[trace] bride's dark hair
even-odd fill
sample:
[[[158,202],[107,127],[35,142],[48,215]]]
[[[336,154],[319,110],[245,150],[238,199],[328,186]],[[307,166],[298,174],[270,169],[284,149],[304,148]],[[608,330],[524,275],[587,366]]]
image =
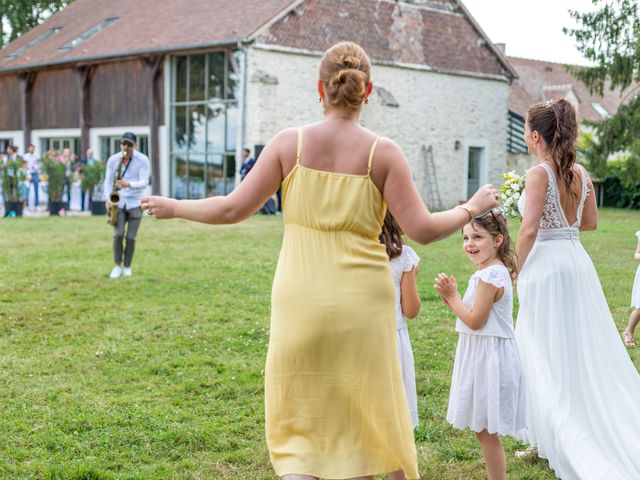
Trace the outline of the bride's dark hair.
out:
[[[531,131],[537,131],[551,150],[551,154],[558,171],[558,175],[568,191],[577,199],[577,192],[572,188],[574,177],[573,166],[576,159],[576,142],[578,129],[575,108],[566,100],[562,99],[555,101],[549,101],[542,103],[537,103],[530,107],[527,113],[526,119]]]

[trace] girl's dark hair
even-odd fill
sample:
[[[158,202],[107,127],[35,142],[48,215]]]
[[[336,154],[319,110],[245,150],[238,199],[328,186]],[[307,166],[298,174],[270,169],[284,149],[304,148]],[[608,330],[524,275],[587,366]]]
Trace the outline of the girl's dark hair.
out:
[[[574,178],[573,166],[576,159],[576,142],[578,129],[575,108],[566,100],[560,100],[534,104],[527,112],[527,121],[531,131],[538,131],[546,143],[551,149],[552,158],[558,170],[558,174],[568,191],[577,199],[577,194],[572,187]]]
[[[401,255],[402,251],[402,247],[404,243],[402,239],[402,230],[391,213],[387,210],[382,227],[382,230],[378,240],[385,245],[389,259],[393,259]]]
[[[497,251],[497,255],[508,270],[512,279],[516,280],[517,274],[517,259],[513,244],[509,234],[506,218],[500,213],[491,210],[483,215],[473,219],[471,225],[474,230],[476,225],[487,231],[494,238],[498,235],[502,235],[503,241]]]

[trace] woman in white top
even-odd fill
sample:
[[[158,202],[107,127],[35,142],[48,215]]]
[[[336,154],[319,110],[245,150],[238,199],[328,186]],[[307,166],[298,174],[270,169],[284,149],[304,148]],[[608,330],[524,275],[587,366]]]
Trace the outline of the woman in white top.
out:
[[[505,219],[502,215],[491,211],[463,227],[463,247],[470,260],[480,267],[470,279],[463,299],[458,295],[456,278],[442,273],[436,278],[435,287],[445,303],[457,316],[456,329],[459,335],[454,364],[447,417],[448,422],[458,429],[469,428],[475,432],[482,446],[488,478],[492,480],[506,479],[506,461],[499,435],[514,435],[524,427],[524,387],[519,357],[514,338],[512,310],[513,306],[512,280],[515,274],[515,258]]]

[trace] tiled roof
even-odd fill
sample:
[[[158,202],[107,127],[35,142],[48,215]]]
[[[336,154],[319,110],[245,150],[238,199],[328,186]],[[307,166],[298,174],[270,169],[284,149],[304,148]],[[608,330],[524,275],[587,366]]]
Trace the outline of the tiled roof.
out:
[[[147,52],[184,50],[244,39],[275,17],[284,9],[293,4],[292,0],[121,0],[75,0],[64,9],[17,39],[0,51],[0,71],[12,70],[50,64],[78,62],[90,59],[127,56]],[[118,19],[93,36],[67,51],[59,49],[110,17],[118,17]],[[42,42],[25,50],[15,60],[6,57],[57,27],[61,29]]]
[[[513,57],[508,57],[510,64],[516,69],[519,78],[512,83],[508,103],[509,109],[524,116],[530,106],[534,103],[550,99],[554,100],[567,97],[572,93],[578,99],[578,107],[577,112],[580,119],[592,121],[597,121],[603,118],[596,110],[592,104],[599,104],[611,115],[615,114],[624,97],[618,88],[612,91],[606,87],[602,97],[590,93],[586,85],[568,73],[564,65],[556,63]]]
[[[499,54],[458,0],[413,0],[409,2],[385,0],[110,0],[75,0],[64,9],[10,44],[0,51],[0,72],[58,64],[92,61],[160,52],[183,51],[252,39],[271,45],[322,52],[338,41],[349,39],[361,44],[374,59],[383,62],[412,64],[443,71],[481,74],[511,79],[515,74],[505,57]],[[114,17],[118,17],[101,30],[69,49],[61,49],[101,23]],[[50,33],[40,44],[34,42]]]
[[[512,74],[506,58],[500,59],[486,37],[478,31],[477,26],[457,0],[418,1],[411,4],[386,0],[305,0],[281,19],[260,33],[257,38],[260,43],[313,51],[322,52],[338,41],[351,40],[361,45],[373,59],[384,62],[420,65],[443,71],[466,72],[511,78]]]

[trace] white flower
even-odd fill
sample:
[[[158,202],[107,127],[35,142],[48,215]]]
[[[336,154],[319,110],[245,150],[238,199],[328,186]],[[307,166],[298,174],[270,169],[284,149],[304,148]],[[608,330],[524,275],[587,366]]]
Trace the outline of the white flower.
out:
[[[520,194],[521,193],[518,192],[514,193],[513,197],[516,201],[517,200],[520,198]]]
[[[517,183],[515,183],[511,188],[516,192],[518,192],[520,189],[520,185]]]
[[[506,196],[503,192],[501,195],[502,200],[505,201],[507,198],[507,194]]]

